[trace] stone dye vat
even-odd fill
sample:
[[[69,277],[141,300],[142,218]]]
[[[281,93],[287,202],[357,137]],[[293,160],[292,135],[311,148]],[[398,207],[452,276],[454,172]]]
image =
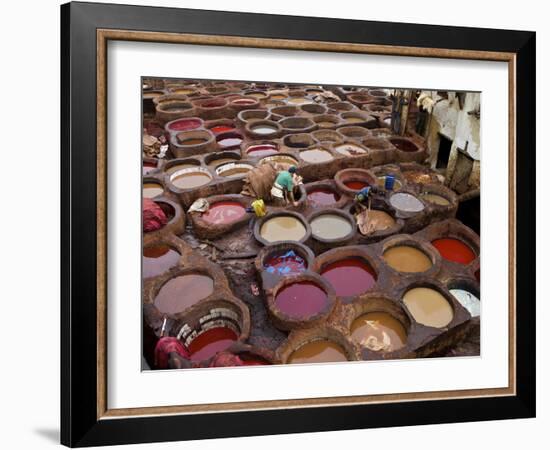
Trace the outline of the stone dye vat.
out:
[[[476,295],[469,291],[464,289],[455,288],[449,290],[450,292],[466,310],[470,313],[472,317],[479,317],[481,312],[481,304],[479,299]]]
[[[228,327],[215,327],[204,331],[192,340],[188,346],[190,354],[191,361],[200,361],[210,359],[219,352],[224,351],[238,339],[237,333]]]
[[[170,183],[178,189],[183,190],[188,189],[192,189],[206,185],[212,181],[212,177],[208,171],[204,169],[200,168],[189,168],[176,171],[170,177]]]
[[[446,198],[440,195],[428,193],[427,194],[423,194],[419,197],[426,202],[434,204],[441,206],[447,206],[451,204],[451,202]]]
[[[291,364],[330,362],[344,362],[348,360],[344,349],[338,344],[327,339],[317,339],[304,344],[292,353],[289,357],[287,362]]]
[[[221,177],[230,178],[238,178],[246,176],[247,173],[255,167],[249,164],[239,163],[230,162],[230,163],[223,164],[216,167],[216,174]]]
[[[442,328],[449,324],[453,318],[453,308],[446,298],[439,292],[433,288],[425,287],[419,287],[408,290],[403,297],[403,301],[413,317],[417,322],[430,327]]]
[[[413,214],[418,213],[424,210],[424,204],[417,198],[411,194],[402,192],[393,194],[390,198],[390,204],[397,210],[404,213]]]
[[[369,209],[365,215],[364,225],[366,229],[371,230],[371,232],[383,231],[389,229],[390,229],[396,225],[396,221],[391,215],[384,211],[373,209]]]
[[[314,164],[322,163],[332,161],[334,158],[331,153],[327,150],[320,148],[310,148],[312,149],[302,150],[299,154],[301,159],[306,162]]]
[[[259,233],[256,233],[262,240],[268,243],[275,243],[281,241],[301,241],[308,236],[308,230],[303,220],[298,215],[283,214],[278,215],[267,216],[259,228]]]
[[[432,268],[433,264],[431,259],[424,252],[417,248],[409,245],[397,245],[386,250],[383,254],[383,258],[386,263],[395,270],[399,272],[414,273],[424,272]]]
[[[281,250],[274,253],[264,260],[264,268],[267,273],[282,275],[295,275],[304,272],[308,267],[306,259],[301,256],[294,250]]]
[[[298,281],[285,286],[277,292],[275,299],[275,307],[283,314],[292,319],[301,319],[316,315],[322,312],[329,307],[329,299],[327,293],[319,286],[311,281]]]
[[[143,185],[143,197],[146,198],[153,198],[162,195],[164,191],[164,189],[162,185],[158,183],[152,182],[145,182]]]
[[[171,279],[164,284],[159,291],[154,300],[154,304],[161,313],[170,314],[176,314],[181,312],[192,306],[201,300],[210,296],[214,291],[214,281],[210,276],[200,273],[186,273]]]
[[[451,238],[440,238],[442,239],[437,239],[431,242],[432,244],[438,251],[444,259],[461,264],[470,264],[476,257],[476,255],[472,249],[465,243],[459,239]]]
[[[348,218],[342,217],[341,215],[330,213],[324,213],[313,218],[310,223],[312,231],[312,236],[317,239],[328,240],[340,240],[344,239],[353,233],[354,229],[353,225]]]
[[[316,207],[324,207],[333,205],[340,200],[340,195],[333,190],[326,188],[318,187],[320,188],[315,188],[307,193],[307,200]]]
[[[246,215],[246,209],[241,203],[234,201],[221,201],[211,205],[209,209],[202,215],[202,219],[208,223],[217,225],[222,224],[229,224],[239,220]]]
[[[254,158],[258,157],[262,157],[274,155],[278,153],[278,146],[276,143],[266,142],[267,143],[262,143],[251,145],[246,148],[246,154],[250,157]]]
[[[358,257],[348,257],[325,265],[321,270],[322,277],[330,283],[339,297],[346,297],[358,295],[368,291],[372,289],[376,283],[377,275],[373,268],[365,259]]]
[[[177,265],[181,256],[179,252],[174,249],[170,246],[165,244],[157,244],[155,245],[146,246],[143,250],[142,269],[144,278],[151,278],[162,274]]]
[[[360,316],[353,321],[350,329],[351,339],[360,345],[376,352],[389,352],[398,350],[405,346],[407,341],[407,331],[401,322],[388,313],[384,312],[371,312]]]

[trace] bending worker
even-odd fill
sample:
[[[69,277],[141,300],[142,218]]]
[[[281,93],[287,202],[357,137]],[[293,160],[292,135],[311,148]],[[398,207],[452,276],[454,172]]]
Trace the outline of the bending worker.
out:
[[[354,199],[355,204],[358,208],[358,212],[362,211],[366,209],[371,209],[371,199],[372,195],[381,192],[376,186],[366,186],[357,193]]]
[[[291,166],[288,170],[284,170],[278,173],[271,190],[271,195],[277,206],[286,206],[290,201],[295,207],[299,204],[295,201],[293,192],[295,184],[295,179],[298,179],[295,166]]]

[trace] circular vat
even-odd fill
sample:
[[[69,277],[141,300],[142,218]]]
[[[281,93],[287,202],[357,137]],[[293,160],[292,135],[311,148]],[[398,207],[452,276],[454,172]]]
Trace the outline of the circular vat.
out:
[[[156,109],[156,114],[158,119],[163,122],[168,122],[184,116],[192,116],[195,110],[192,104],[186,101],[180,101],[173,100],[169,101],[164,101],[157,104]]]
[[[448,236],[432,240],[431,243],[435,248],[444,260],[463,265],[467,265],[474,261],[477,257],[477,254],[469,243],[458,237],[452,236]]]
[[[286,147],[299,149],[306,148],[316,143],[312,135],[305,133],[299,133],[297,134],[289,134],[283,138],[283,143]]]
[[[248,110],[244,110],[238,113],[237,116],[238,120],[243,124],[245,124],[251,121],[260,120],[265,120],[269,117],[270,113],[269,111],[262,109],[252,109]]]
[[[146,178],[143,183],[142,190],[142,194],[143,198],[153,199],[153,198],[161,196],[164,192],[164,187],[158,180]]]
[[[213,134],[208,131],[204,130],[192,130],[190,131],[185,131],[177,133],[176,136],[177,143],[180,148],[184,150],[194,149],[198,150],[206,148],[214,142],[214,138]]]
[[[179,331],[177,336],[188,350],[190,360],[196,363],[212,359],[217,354],[227,350],[236,342],[241,342],[247,337],[250,325],[248,311],[241,302],[215,299],[205,301],[192,307],[187,313],[181,315]]]
[[[207,169],[200,167],[194,168],[182,169],[175,172],[170,175],[169,180],[170,185],[179,190],[194,189],[205,185],[211,182],[213,178],[209,171]]]
[[[395,237],[386,242],[383,247],[382,254],[383,261],[393,270],[402,274],[413,274],[426,273],[432,269],[436,263],[436,257],[434,253],[424,245],[418,241],[405,237]]]
[[[199,92],[197,90],[190,86],[176,86],[171,88],[170,87],[170,92],[180,95],[191,96],[195,95]]]
[[[267,139],[276,137],[280,134],[281,130],[281,126],[279,123],[269,120],[265,120],[257,120],[246,123],[245,128],[246,133],[254,138],[259,139],[265,138]]]
[[[312,119],[316,124],[319,129],[333,129],[337,127],[340,123],[340,118],[338,115],[330,114],[325,114],[321,115],[317,115],[312,117]]]
[[[313,100],[304,95],[305,96],[292,96],[292,92],[289,92],[289,96],[287,99],[287,103],[293,105],[303,105],[309,103],[313,103]]]
[[[165,94],[164,93],[164,92],[160,90],[145,90],[144,92],[143,90],[142,98],[145,100],[151,100],[155,98],[157,98]]]
[[[362,140],[362,144],[366,147],[373,150],[392,150],[393,148],[390,142],[386,138],[382,137],[367,137]]]
[[[340,154],[347,156],[358,156],[367,154],[368,150],[361,145],[357,143],[353,142],[345,142],[340,144],[336,144],[333,146],[334,150]]]
[[[316,129],[317,125],[310,118],[304,117],[288,117],[282,119],[278,122],[284,130],[289,130],[295,133],[300,133],[298,132],[306,133],[310,132]]]
[[[352,104],[348,102],[342,101],[340,102],[335,102],[328,104],[329,108],[338,112],[349,112],[354,110],[357,108]]]
[[[217,144],[221,150],[239,149],[241,144],[243,141],[243,137],[241,133],[236,131],[227,132],[221,133],[216,136],[216,140]]]
[[[260,252],[255,262],[257,273],[266,273],[275,276],[283,276],[296,275],[304,272],[310,268],[312,264],[314,256],[311,250],[307,247],[296,242],[289,242],[283,241],[263,248]]]
[[[180,313],[213,294],[214,290],[214,280],[209,274],[205,272],[189,270],[175,275],[164,282],[160,287],[154,297],[153,303],[160,313],[172,315]]]
[[[316,274],[308,273],[303,273],[292,277],[282,278],[268,298],[268,309],[278,328],[288,330],[320,323],[329,315],[335,304],[334,292],[330,286]]]
[[[355,218],[360,233],[364,236],[387,236],[398,233],[401,229],[403,225],[403,221],[396,218],[394,212],[388,207],[384,205],[369,209],[361,209],[352,204],[350,208],[350,212]]]
[[[338,132],[346,138],[356,140],[360,140],[365,138],[370,135],[369,130],[363,127],[357,126],[346,126],[338,128]]]
[[[190,117],[188,118],[182,118],[178,119],[168,122],[165,126],[166,131],[171,132],[177,132],[194,130],[202,127],[204,123],[203,120],[197,117]]]
[[[337,209],[323,209],[317,211],[310,215],[309,220],[311,228],[312,237],[320,242],[329,243],[342,242],[351,239],[355,233],[355,222],[352,216],[344,211]]]
[[[369,89],[368,91],[368,95],[379,99],[384,99],[388,97],[388,95],[385,90],[379,89]]]
[[[353,313],[348,322],[348,326],[351,340],[363,348],[376,353],[388,353],[400,350],[406,346],[407,344],[410,327],[410,320],[400,305],[388,298],[382,297],[364,297],[353,303]]]
[[[375,122],[374,118],[358,111],[352,111],[350,112],[345,112],[341,113],[341,117],[343,121],[346,126],[353,125],[357,126],[361,125],[362,126],[366,126],[371,124]]]
[[[326,113],[328,108],[325,105],[313,103],[310,103],[306,104],[301,104],[300,109],[304,112],[308,114],[317,115],[324,114]]]
[[[467,279],[452,279],[447,285],[448,290],[459,303],[469,312],[472,317],[479,317],[481,312],[480,293],[478,286],[471,280]]]
[[[331,130],[323,129],[321,130],[317,130],[311,133],[311,136],[316,140],[321,143],[339,143],[343,141],[342,135],[338,132]]]
[[[424,203],[411,193],[403,192],[398,192],[391,195],[389,199],[390,205],[403,215],[408,216],[417,214],[421,212],[425,209]]]
[[[255,97],[247,96],[238,96],[230,100],[230,106],[234,109],[240,110],[247,109],[254,109],[259,107],[259,99]]]
[[[172,268],[177,266],[182,255],[172,246],[166,243],[161,242],[157,242],[144,246],[142,253],[142,275],[144,279],[152,278],[163,274]]]
[[[339,191],[344,194],[353,197],[362,189],[366,187],[376,185],[376,177],[368,171],[364,169],[355,169],[351,168],[349,169],[344,169],[336,173],[334,180]]]
[[[437,207],[444,208],[450,208],[454,207],[457,203],[457,197],[455,193],[449,189],[442,185],[437,184],[433,185],[423,185],[421,193],[418,197],[426,203],[437,208]]]
[[[236,125],[234,121],[230,119],[220,119],[214,120],[208,122],[205,127],[212,132],[216,136],[223,133],[232,132],[236,130]]]
[[[212,167],[216,167],[226,163],[235,162],[240,160],[242,158],[238,152],[228,151],[224,151],[220,152],[211,153],[205,156],[204,161],[207,166]]]
[[[454,319],[454,309],[452,303],[447,297],[445,293],[439,288],[434,285],[427,285],[410,288],[405,291],[402,297],[402,301],[416,322],[426,326],[437,328],[444,328]]]
[[[360,107],[367,104],[368,103],[372,100],[371,98],[368,94],[361,92],[357,92],[359,93],[353,93],[347,96],[348,100],[352,103]]]
[[[268,99],[269,95],[265,92],[260,90],[249,90],[244,92],[244,93],[247,97],[251,97],[259,101],[262,101]]]
[[[193,158],[180,158],[168,161],[167,161],[164,167],[164,173],[170,175],[180,170],[199,167],[201,164],[200,160]]]
[[[407,138],[399,137],[392,137],[388,139],[392,145],[397,149],[404,152],[410,153],[419,151],[420,149],[413,141]]]
[[[338,297],[351,297],[359,295],[369,291],[375,287],[378,275],[373,266],[365,256],[359,254],[344,256],[339,256],[336,254],[330,258],[331,262],[327,262],[321,266],[320,273],[323,279],[330,283]]]
[[[314,184],[306,185],[305,186],[307,197],[308,204],[314,208],[330,207],[336,204],[341,200],[341,196],[331,183],[323,183],[325,184],[316,183]]]
[[[272,163],[273,164],[279,165],[282,169],[287,170],[290,166],[294,166],[298,165],[298,160],[293,156],[289,154],[282,153],[280,154],[271,156],[267,156],[261,159],[259,163],[260,164]]]
[[[222,200],[211,203],[208,210],[201,215],[201,219],[208,224],[213,225],[228,225],[239,221],[245,217],[247,213],[244,204],[235,200],[228,199],[226,200]]]
[[[221,177],[228,178],[241,178],[247,175],[250,170],[254,169],[254,165],[243,163],[230,162],[217,166],[215,170],[217,175]]]
[[[181,228],[183,227],[184,217],[180,212],[175,209],[180,207],[178,205],[167,200],[159,201],[153,201],[150,199],[144,199],[142,209],[142,225],[144,234],[151,236],[163,230],[169,224],[172,228],[177,227],[178,222],[182,222]]]
[[[283,106],[278,106],[271,109],[271,113],[276,116],[279,116],[280,118],[287,117],[291,117],[296,115],[299,113],[299,109],[297,106],[289,105],[281,105]]]
[[[311,230],[309,225],[302,215],[297,213],[287,211],[272,213],[255,222],[254,234],[257,240],[262,244],[267,245],[282,241],[286,241],[303,242],[307,240],[311,234]]]
[[[423,185],[434,184],[442,184],[437,174],[428,168],[417,164],[412,164],[410,165],[401,167],[401,171],[406,182],[411,183]]]
[[[251,142],[245,146],[243,150],[248,156],[252,158],[269,156],[276,155],[279,151],[279,144],[275,142],[266,140],[267,141],[255,141]]]
[[[299,155],[300,159],[306,163],[315,164],[324,163],[332,161],[334,157],[331,152],[327,149],[321,146],[316,146],[314,145],[306,149],[300,150]]]

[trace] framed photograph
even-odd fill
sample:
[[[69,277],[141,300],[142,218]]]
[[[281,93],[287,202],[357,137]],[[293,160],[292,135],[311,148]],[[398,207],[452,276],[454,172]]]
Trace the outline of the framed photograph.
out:
[[[535,417],[535,33],[531,32],[70,2],[61,7],[62,105],[62,347],[62,443],[71,447]]]

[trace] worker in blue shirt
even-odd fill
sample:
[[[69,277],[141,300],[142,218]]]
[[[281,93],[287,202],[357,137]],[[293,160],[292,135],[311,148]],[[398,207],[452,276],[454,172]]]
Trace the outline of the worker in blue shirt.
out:
[[[286,206],[290,200],[294,206],[298,206],[295,200],[293,192],[295,184],[296,166],[291,166],[288,170],[284,170],[278,173],[271,190],[271,195],[273,200],[277,206]]]

